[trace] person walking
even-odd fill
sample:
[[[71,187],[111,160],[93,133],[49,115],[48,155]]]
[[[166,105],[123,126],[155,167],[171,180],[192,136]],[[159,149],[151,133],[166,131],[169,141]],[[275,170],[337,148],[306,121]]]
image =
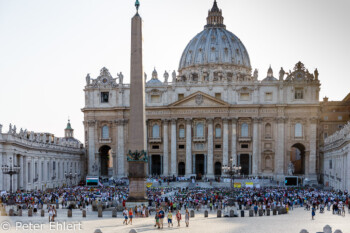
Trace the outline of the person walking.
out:
[[[312,220],[314,220],[315,212],[315,206],[313,206],[312,209],[311,214],[312,212]]]
[[[124,226],[124,222],[127,226],[128,224],[128,212],[126,207],[123,212],[124,219],[123,224]]]
[[[160,224],[162,229],[163,227],[164,216],[165,214],[162,207],[161,207],[159,211],[159,226]]]
[[[178,223],[178,227],[180,227],[181,215],[180,210],[177,210],[176,217]]]
[[[186,227],[189,227],[189,219],[190,217],[188,209],[186,209],[185,215],[185,219]]]
[[[53,219],[53,207],[50,205],[48,212],[49,214],[49,221],[50,223]]]
[[[160,228],[159,221],[159,212],[157,208],[155,215],[155,225],[153,226],[157,227],[158,225],[158,230]]]
[[[167,215],[168,221],[168,227],[170,227],[170,224],[173,228],[172,217],[172,212],[171,209],[168,213],[168,217]]]
[[[132,225],[133,213],[132,207],[131,209],[130,207],[129,214],[129,221],[130,225]]]

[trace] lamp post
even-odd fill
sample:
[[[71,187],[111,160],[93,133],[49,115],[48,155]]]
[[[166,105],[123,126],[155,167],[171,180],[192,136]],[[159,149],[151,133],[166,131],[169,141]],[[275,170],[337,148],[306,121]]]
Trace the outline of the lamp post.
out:
[[[227,174],[230,176],[231,180],[231,188],[233,188],[233,183],[235,174],[240,174],[241,168],[242,170],[241,166],[237,166],[233,164],[232,163],[232,159],[230,159],[231,165],[232,166],[228,166],[226,165],[222,166],[222,170]]]
[[[9,158],[10,166],[6,165],[4,165],[1,167],[3,174],[7,174],[10,175],[10,194],[12,194],[12,176],[18,174],[19,174],[20,168],[20,166],[18,165],[13,165],[12,163],[12,159],[11,157]]]

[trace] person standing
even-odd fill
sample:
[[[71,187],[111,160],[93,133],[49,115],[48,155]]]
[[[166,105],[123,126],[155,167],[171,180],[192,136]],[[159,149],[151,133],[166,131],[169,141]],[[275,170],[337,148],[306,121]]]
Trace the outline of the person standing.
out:
[[[312,209],[311,213],[312,211],[312,220],[314,220],[315,212],[315,206],[313,206]]]
[[[133,212],[132,207],[131,209],[130,207],[129,214],[129,222],[132,226]]]
[[[167,215],[168,219],[168,227],[170,227],[170,224],[173,228],[172,217],[172,212],[171,209],[168,213],[168,217]]]
[[[180,227],[181,215],[180,211],[178,210],[176,214],[176,218],[178,223],[178,227]]]
[[[127,226],[128,224],[128,212],[126,207],[123,212],[124,219],[123,224],[124,226],[124,222]]]
[[[51,222],[53,218],[53,207],[50,205],[48,212],[49,214],[49,222]]]
[[[186,227],[190,226],[189,225],[189,219],[190,217],[188,209],[186,209],[185,215],[185,219]]]

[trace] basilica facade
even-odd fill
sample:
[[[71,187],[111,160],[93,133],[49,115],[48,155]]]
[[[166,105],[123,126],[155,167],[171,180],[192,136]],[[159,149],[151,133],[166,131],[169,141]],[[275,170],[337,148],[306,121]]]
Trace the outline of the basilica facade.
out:
[[[162,82],[158,77],[158,73],[155,69],[150,78],[145,84],[146,125],[147,131],[146,138],[149,161],[148,174],[166,176],[189,176],[194,175],[212,178],[223,175],[222,165],[241,165],[241,174],[270,176],[280,180],[287,174],[289,165],[293,164],[295,174],[315,180],[318,168],[317,147],[317,133],[320,83],[318,79],[318,70],[310,73],[302,62],[298,62],[286,72],[281,68],[276,76],[270,66],[265,74],[252,69],[248,52],[241,40],[234,34],[226,29],[222,12],[215,1],[209,12],[204,30],[197,34],[187,45],[180,59],[178,70],[171,73],[164,72]],[[102,68],[97,78],[86,77],[84,116],[85,140],[87,148],[88,175],[123,177],[128,175],[128,165],[125,157],[128,152],[128,139],[130,91],[130,85],[123,82],[124,76],[121,72],[114,78],[106,68]]]

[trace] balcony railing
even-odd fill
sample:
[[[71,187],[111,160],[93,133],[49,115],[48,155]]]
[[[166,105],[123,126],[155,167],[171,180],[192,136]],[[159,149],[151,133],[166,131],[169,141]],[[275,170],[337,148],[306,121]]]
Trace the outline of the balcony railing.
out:
[[[205,140],[205,137],[194,137],[193,140],[193,142],[205,142],[206,138]]]
[[[250,142],[252,140],[251,137],[240,137],[239,136],[238,141],[243,142]]]
[[[112,141],[112,139],[110,138],[100,138],[99,141],[101,143],[111,143]]]
[[[148,139],[149,141],[149,143],[161,143],[162,141],[161,137],[155,138],[152,137]]]

